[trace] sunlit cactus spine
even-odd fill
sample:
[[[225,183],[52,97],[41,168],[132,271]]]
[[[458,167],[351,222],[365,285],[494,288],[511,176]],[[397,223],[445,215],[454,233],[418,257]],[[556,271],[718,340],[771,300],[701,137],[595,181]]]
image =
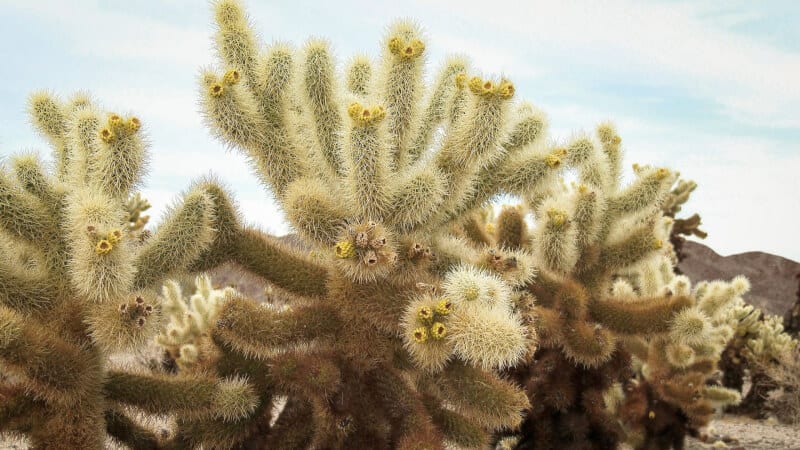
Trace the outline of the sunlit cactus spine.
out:
[[[200,417],[235,416],[253,409],[249,394],[239,381],[211,382],[195,377],[201,388],[185,390],[186,380],[160,380],[111,368],[106,360],[111,353],[136,349],[149,340],[159,327],[160,307],[154,290],[165,275],[183,272],[215,239],[214,221],[220,220],[212,198],[200,186],[189,190],[171,209],[151,238],[142,240],[139,235],[143,217],[131,218],[147,205],[131,191],[138,186],[146,166],[146,144],[138,117],[103,112],[82,94],[64,102],[45,92],[33,94],[29,100],[31,120],[54,149],[52,171],[34,154],[13,155],[0,172],[0,333],[0,366],[4,375],[0,380],[0,431],[23,434],[34,448],[46,449],[100,449],[108,435],[137,448],[153,448],[160,438],[127,415],[127,406],[134,405],[154,414],[188,410],[190,403],[193,413]]]

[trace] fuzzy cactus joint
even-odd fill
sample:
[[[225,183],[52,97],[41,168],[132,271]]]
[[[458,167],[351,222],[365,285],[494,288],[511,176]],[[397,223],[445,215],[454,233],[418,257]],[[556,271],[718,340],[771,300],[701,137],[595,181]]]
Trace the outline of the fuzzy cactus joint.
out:
[[[255,173],[291,224],[294,241],[272,236],[244,223],[234,199],[220,180],[210,177],[192,181],[154,228],[148,226],[148,201],[137,192],[148,165],[147,123],[100,108],[95,100],[81,93],[64,99],[43,91],[30,96],[30,121],[52,146],[52,165],[31,152],[8,157],[0,174],[0,434],[18,437],[35,449],[91,449],[112,446],[137,449],[614,449],[625,443],[641,449],[681,449],[686,435],[697,435],[718,409],[741,402],[741,382],[724,383],[716,376],[734,351],[762,361],[797,345],[773,317],[766,321],[744,301],[750,283],[744,278],[694,283],[676,271],[682,235],[704,237],[699,216],[675,218],[696,185],[669,168],[635,165],[633,182],[622,185],[623,140],[610,122],[565,141],[549,137],[545,113],[518,97],[511,79],[476,73],[464,56],[440,61],[427,85],[427,39],[417,24],[400,20],[388,27],[376,60],[360,55],[348,60],[340,73],[328,42],[314,39],[297,48],[284,44],[262,45],[238,0],[213,2],[217,66],[202,71],[197,90],[205,123],[223,144],[247,155]],[[269,285],[271,302],[257,302],[231,287],[216,286],[208,274],[221,267],[242,272]],[[515,205],[492,206],[499,195],[517,200]]]

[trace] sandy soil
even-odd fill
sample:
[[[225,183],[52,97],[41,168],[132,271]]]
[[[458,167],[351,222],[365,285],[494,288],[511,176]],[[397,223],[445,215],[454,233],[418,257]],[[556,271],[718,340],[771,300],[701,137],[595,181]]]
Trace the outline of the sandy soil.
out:
[[[715,441],[712,437],[707,443],[694,439],[689,439],[687,443],[687,450],[723,449],[738,450],[800,450],[800,426],[785,425],[773,420],[760,421],[738,416],[727,415],[713,421],[709,430],[710,434],[720,439]],[[23,450],[27,447],[19,441],[11,439],[4,440],[0,436],[0,450]]]
[[[709,430],[711,435],[720,438],[715,442],[712,437],[707,444],[691,438],[687,444],[687,450],[697,450],[713,448],[726,448],[740,450],[800,450],[800,426],[782,424],[772,419],[764,420],[756,420],[740,416],[726,415],[713,421]]]

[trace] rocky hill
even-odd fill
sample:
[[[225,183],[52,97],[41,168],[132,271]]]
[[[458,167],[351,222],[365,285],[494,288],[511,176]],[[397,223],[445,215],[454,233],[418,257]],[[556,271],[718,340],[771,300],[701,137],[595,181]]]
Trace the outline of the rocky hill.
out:
[[[794,304],[797,287],[796,274],[800,273],[800,263],[778,256],[762,252],[749,252],[727,256],[721,256],[705,245],[691,241],[686,241],[683,247],[686,257],[677,267],[694,282],[701,280],[729,279],[737,275],[744,275],[751,281],[752,289],[745,299],[766,312],[782,316]]]

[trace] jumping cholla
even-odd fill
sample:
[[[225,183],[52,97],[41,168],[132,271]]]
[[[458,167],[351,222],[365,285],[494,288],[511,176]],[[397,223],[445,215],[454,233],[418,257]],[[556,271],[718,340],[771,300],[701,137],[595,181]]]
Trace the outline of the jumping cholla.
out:
[[[146,162],[139,120],[100,112],[82,97],[64,104],[43,93],[31,99],[34,121],[56,149],[54,174],[47,174],[35,158],[22,155],[0,177],[1,248],[0,272],[0,430],[24,433],[37,448],[101,448],[106,436],[134,448],[387,448],[406,449],[485,448],[494,444],[524,448],[614,448],[623,438],[623,382],[633,375],[630,352],[642,357],[641,382],[692,379],[691,395],[719,401],[728,391],[703,387],[728,329],[718,320],[716,296],[673,280],[670,259],[659,282],[648,268],[672,254],[667,240],[672,222],[660,210],[678,175],[664,168],[637,166],[635,182],[622,187],[622,141],[611,124],[599,125],[596,136],[580,135],[565,143],[547,141],[545,116],[530,104],[515,101],[515,85],[508,79],[475,74],[464,57],[447,58],[428,87],[424,82],[427,43],[418,26],[401,20],[388,29],[378,61],[358,55],[338,74],[328,43],[312,39],[299,50],[282,43],[261,47],[237,0],[215,1],[217,67],[202,71],[200,101],[208,125],[223,142],[245,153],[302,242],[298,247],[243,224],[233,200],[213,179],[198,180],[152,234],[144,229],[146,202],[132,195]],[[208,278],[198,278],[199,295],[187,305],[174,282],[165,286],[166,303],[159,304],[155,290],[166,277],[203,272],[228,263],[265,280],[286,300],[286,306],[260,305],[234,290],[213,291]],[[107,366],[112,351],[139,348],[158,333],[156,340],[178,363],[177,374]],[[523,206],[505,208],[493,222],[483,208],[502,193],[522,199]],[[147,427],[132,413],[170,416],[172,425],[163,434]],[[673,404],[687,412],[696,406],[679,397]],[[719,339],[707,349],[697,336]],[[571,174],[578,176],[573,187],[563,180]],[[529,233],[528,211],[536,224]],[[655,389],[664,401],[675,399]]]

